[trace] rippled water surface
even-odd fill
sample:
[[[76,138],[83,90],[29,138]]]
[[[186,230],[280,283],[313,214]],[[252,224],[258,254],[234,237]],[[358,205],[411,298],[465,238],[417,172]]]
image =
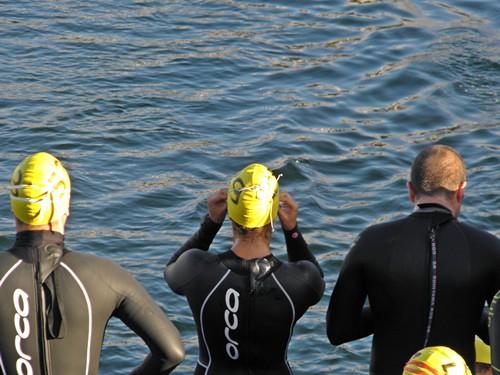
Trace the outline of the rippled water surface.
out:
[[[230,176],[249,162],[258,161],[282,172],[281,188],[292,193],[301,205],[300,220],[304,234],[325,270],[327,286],[324,298],[297,323],[288,358],[297,374],[367,374],[371,338],[333,348],[325,337],[324,318],[329,297],[342,260],[354,237],[367,225],[401,216],[411,211],[404,187],[412,157],[426,145],[438,142],[456,147],[465,158],[470,178],[462,218],[499,235],[500,77],[500,3],[496,1],[427,0],[275,1],[269,2],[218,0],[180,1],[0,1],[0,176],[6,184],[15,165],[28,153],[47,149],[63,159],[73,179],[73,201],[67,239],[70,248],[110,257],[132,272],[147,288],[180,328],[189,355],[175,373],[190,374],[196,362],[197,343],[194,325],[185,300],[169,291],[161,276],[165,262],[182,241],[194,231],[204,213],[209,192],[224,185]],[[110,322],[101,359],[101,374],[122,374],[140,362],[147,348],[117,320]],[[0,243],[5,248],[12,242],[14,229],[5,190],[0,205]],[[213,247],[221,251],[231,246],[227,222]],[[285,244],[279,231],[274,235],[273,250],[283,258]]]

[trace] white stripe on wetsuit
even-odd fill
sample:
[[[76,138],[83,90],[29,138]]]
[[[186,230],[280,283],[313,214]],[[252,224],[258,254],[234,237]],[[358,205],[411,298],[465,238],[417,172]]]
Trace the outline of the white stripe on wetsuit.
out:
[[[71,275],[75,280],[84,295],[86,301],[89,318],[88,325],[89,323],[88,332],[87,348],[86,355],[86,360],[85,375],[89,375],[90,363],[90,353],[91,345],[92,323],[92,308],[90,299],[88,294],[82,282],[70,267],[63,262],[61,262],[61,266],[63,266]]]
[[[19,260],[10,268],[0,281],[0,286],[1,288],[4,282],[7,278],[19,265],[22,261],[23,260]]]
[[[2,360],[1,353],[0,354],[0,369],[2,370],[2,374],[6,374],[6,371]]]
[[[284,361],[291,375],[292,372],[287,360],[287,349],[291,339],[292,338],[293,328],[295,320],[295,310],[293,302],[291,298],[282,285],[278,280],[275,275],[276,274],[272,273],[272,276],[275,281],[287,298],[290,304],[292,312],[292,318],[289,331],[289,336],[286,347],[285,348],[284,357]]]
[[[19,260],[10,268],[2,278],[0,281],[0,288],[1,288],[3,284],[8,277],[22,262],[22,260]],[[3,361],[0,352],[0,365],[3,374],[7,374],[6,370],[5,369]]]
[[[232,270],[227,270],[227,271],[212,289],[205,299],[200,310],[200,322],[201,330],[206,349],[207,349],[208,357],[209,357],[209,361],[208,365],[204,365],[198,361],[202,366],[206,368],[205,374],[207,374],[210,366],[211,364],[211,356],[210,352],[205,336],[204,332],[203,319],[203,311],[208,300],[215,291],[228,275],[231,271]]]

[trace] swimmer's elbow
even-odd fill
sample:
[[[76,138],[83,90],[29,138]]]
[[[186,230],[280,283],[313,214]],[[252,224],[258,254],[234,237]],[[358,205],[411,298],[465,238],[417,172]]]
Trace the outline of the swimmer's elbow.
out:
[[[333,315],[331,308],[329,308],[327,312],[326,321],[326,332],[330,343],[335,346],[342,344],[348,341],[348,336],[343,324],[339,324],[335,322],[335,318]]]
[[[327,334],[329,341],[332,345],[337,346],[346,342],[348,340],[344,340],[341,336],[329,331],[328,330]]]
[[[167,351],[163,353],[163,354],[159,359],[162,364],[161,366],[162,370],[158,373],[163,374],[170,374],[173,370],[175,368],[185,359],[185,351],[183,346],[180,340],[178,343],[174,344],[171,343]],[[144,374],[148,374],[153,371],[145,371]]]
[[[335,328],[328,324],[327,325],[327,336],[329,340],[329,341],[332,345],[337,346],[349,341],[350,341],[348,337],[341,331]]]
[[[179,334],[175,328],[176,335],[172,334],[167,346],[169,350],[165,354],[169,361],[176,365],[182,362],[185,358],[185,349]]]
[[[185,351],[184,347],[180,341],[179,344],[174,346],[170,349],[169,358],[170,360],[175,366],[181,363],[185,358]]]
[[[366,337],[374,333],[374,329],[371,315],[371,311],[369,307],[365,307],[358,320],[351,312],[347,316],[345,313],[340,316],[337,314],[332,313],[332,310],[328,310],[326,324],[327,336],[331,344],[336,346],[348,342]]]

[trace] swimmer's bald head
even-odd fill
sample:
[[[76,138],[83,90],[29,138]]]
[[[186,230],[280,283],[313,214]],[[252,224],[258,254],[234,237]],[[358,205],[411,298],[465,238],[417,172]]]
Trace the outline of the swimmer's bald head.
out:
[[[466,171],[463,159],[457,151],[450,147],[442,145],[433,145],[420,152],[414,160],[411,169],[411,184],[417,196],[427,195],[428,196],[441,195],[450,196],[452,193],[465,186],[466,178]]]

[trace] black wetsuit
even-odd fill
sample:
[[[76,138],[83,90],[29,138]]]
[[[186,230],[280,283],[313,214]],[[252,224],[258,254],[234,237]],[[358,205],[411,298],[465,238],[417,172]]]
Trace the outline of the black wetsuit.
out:
[[[336,345],[373,334],[371,364],[370,368],[371,374],[400,375],[407,360],[427,342],[427,346],[449,346],[463,356],[470,368],[474,368],[474,336],[479,330],[480,321],[485,302],[489,303],[500,286],[500,242],[495,236],[457,221],[444,206],[432,205],[420,205],[420,209],[402,220],[371,226],[361,234],[349,252],[343,264],[331,298],[327,316],[327,333],[332,344]],[[432,256],[431,232],[436,233],[436,272],[431,272]],[[432,296],[432,274],[436,274],[435,295]],[[368,295],[369,308],[363,306]],[[429,310],[433,300],[434,310]]]
[[[297,229],[285,233],[289,262],[281,262],[272,255],[250,260],[241,259],[230,250],[220,254],[208,253],[208,249],[220,226],[210,220],[207,216],[198,231],[173,255],[165,270],[166,281],[175,292],[186,296],[196,321],[199,345],[199,360],[194,374],[240,375],[244,374],[275,375],[292,373],[287,360],[287,349],[295,324],[308,308],[319,301],[324,291],[324,282],[320,268]]]
[[[177,330],[140,284],[127,272],[111,261],[94,256],[66,250],[63,243],[63,235],[48,231],[28,231],[18,233],[13,248],[0,254],[0,373],[11,375],[17,374],[50,375],[94,375],[98,373],[99,359],[106,324],[111,316],[116,316],[143,338],[153,353],[132,374],[167,374],[183,359],[183,349]]]

